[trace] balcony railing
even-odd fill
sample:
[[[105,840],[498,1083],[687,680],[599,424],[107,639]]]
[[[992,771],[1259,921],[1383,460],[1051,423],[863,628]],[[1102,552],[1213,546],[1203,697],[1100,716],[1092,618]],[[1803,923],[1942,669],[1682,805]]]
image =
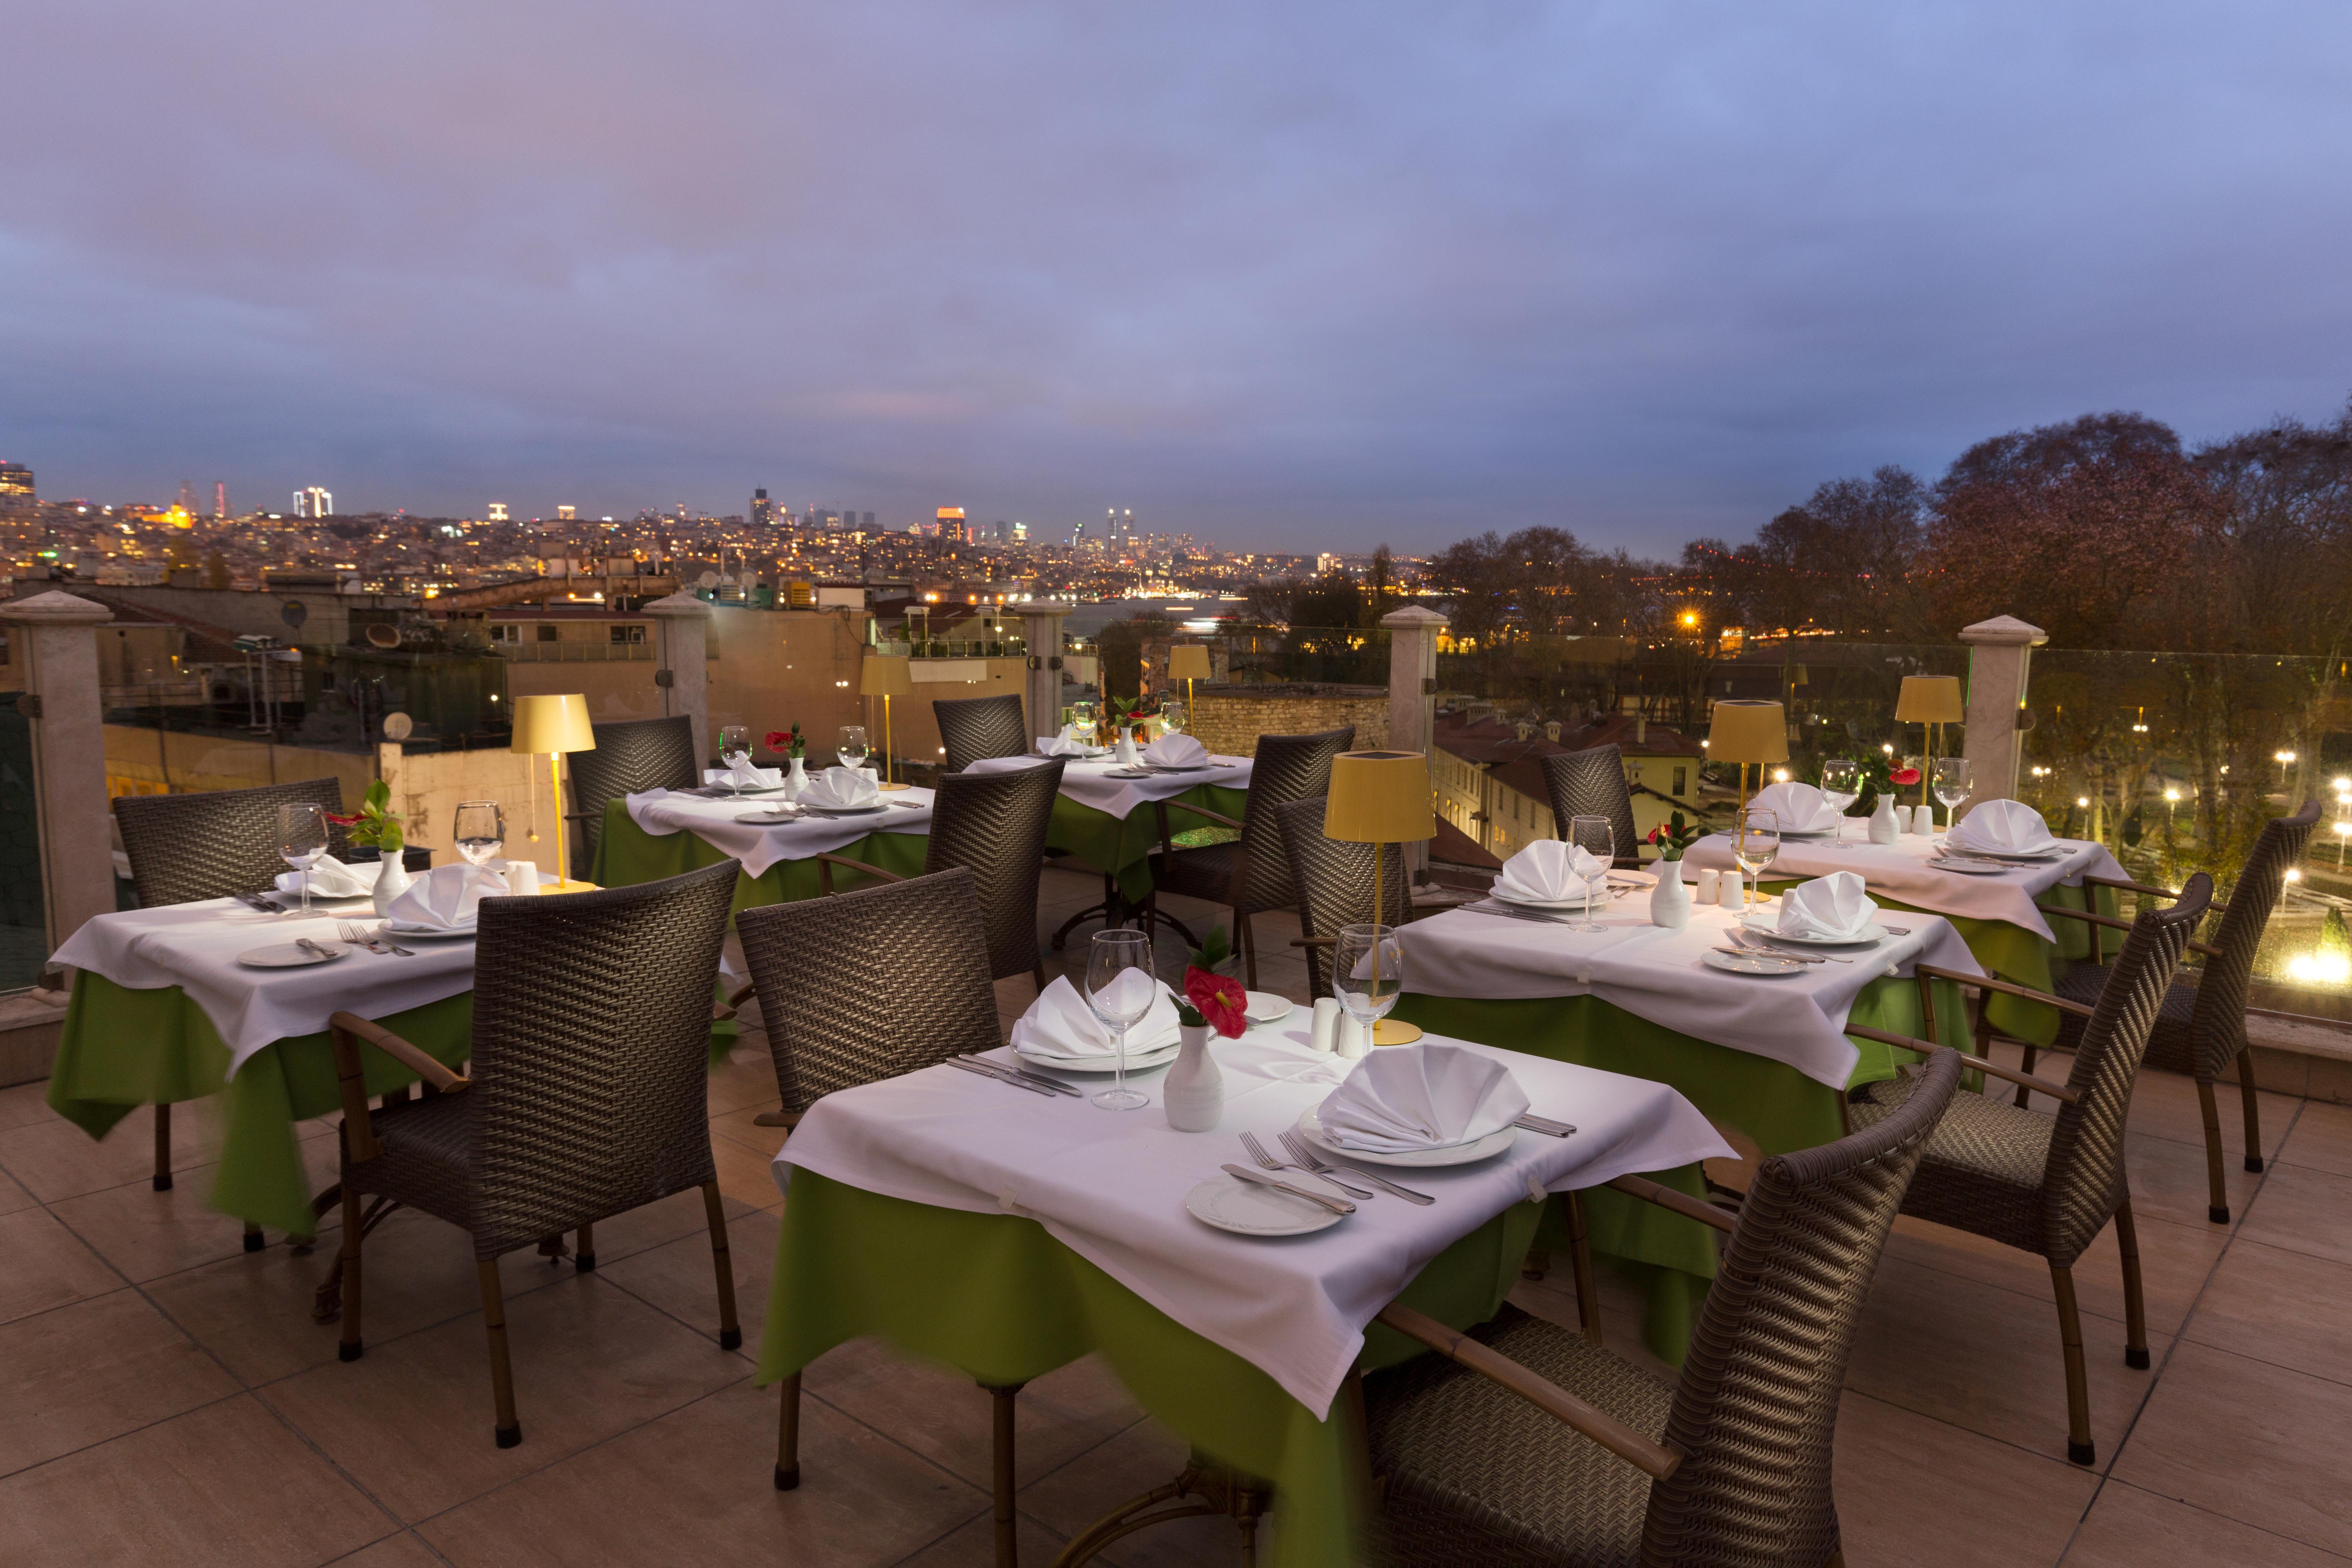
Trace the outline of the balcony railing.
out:
[[[650,643],[614,644],[579,640],[562,640],[548,642],[496,643],[492,645],[509,662],[625,662],[650,661],[655,656]]]

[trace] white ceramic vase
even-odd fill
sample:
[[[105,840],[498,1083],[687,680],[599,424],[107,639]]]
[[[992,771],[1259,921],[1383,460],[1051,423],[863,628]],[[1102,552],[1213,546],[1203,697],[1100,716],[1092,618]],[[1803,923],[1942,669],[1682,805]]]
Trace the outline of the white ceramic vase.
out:
[[[1882,790],[1877,795],[1874,811],[1868,821],[1868,839],[1872,844],[1889,845],[1895,842],[1900,830],[1895,816],[1895,808],[1891,794]]]
[[[1164,1111],[1170,1127],[1182,1132],[1209,1132],[1217,1128],[1224,1100],[1221,1073],[1208,1047],[1212,1028],[1204,1024],[1198,1026],[1180,1026],[1180,1053],[1160,1084]]]
[[[1657,879],[1650,901],[1650,916],[1654,925],[1669,930],[1681,930],[1688,921],[1693,901],[1690,887],[1683,879],[1681,861],[1661,859],[1654,864]]]
[[[372,895],[373,906],[376,915],[389,917],[391,903],[412,884],[413,879],[405,870],[404,854],[400,851],[380,851],[377,874]]]
[[[1115,745],[1115,760],[1120,765],[1133,767],[1140,763],[1141,757],[1130,730],[1121,725]]]
[[[788,759],[789,765],[787,775],[784,781],[784,792],[788,801],[797,801],[808,784],[805,770],[805,759],[802,756],[793,756]]]

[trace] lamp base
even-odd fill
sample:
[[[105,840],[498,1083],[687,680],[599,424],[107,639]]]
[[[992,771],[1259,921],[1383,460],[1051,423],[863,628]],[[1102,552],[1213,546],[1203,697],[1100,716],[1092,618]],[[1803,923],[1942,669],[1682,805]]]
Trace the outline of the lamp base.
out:
[[[557,881],[541,881],[537,890],[541,895],[578,893],[600,889],[600,885],[586,880],[568,879]]]
[[[915,787],[906,783],[894,782],[884,782],[878,787],[885,792],[905,791]]]
[[[1417,1025],[1384,1018],[1375,1023],[1372,1044],[1376,1047],[1402,1045],[1414,1042],[1423,1038],[1423,1030]]]

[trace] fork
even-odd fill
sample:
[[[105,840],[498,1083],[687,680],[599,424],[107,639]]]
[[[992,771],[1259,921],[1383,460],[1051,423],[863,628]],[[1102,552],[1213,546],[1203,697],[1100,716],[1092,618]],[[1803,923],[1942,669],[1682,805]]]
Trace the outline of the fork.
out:
[[[1808,954],[1795,952],[1760,934],[1735,928],[1729,932],[1735,942],[1760,952],[1815,963],[1851,963],[1853,960],[1831,954]]]
[[[1246,1150],[1258,1165],[1268,1171],[1297,1169],[1314,1175],[1354,1197],[1369,1200],[1375,1195],[1372,1192],[1354,1185],[1301,1164],[1294,1165],[1275,1159],[1253,1133],[1245,1131],[1240,1134]]]
[[[352,922],[338,922],[340,934],[345,942],[354,943],[380,955],[415,956],[413,952],[400,947],[382,933],[370,933],[361,925]]]
[[[1323,1159],[1293,1131],[1286,1130],[1278,1133],[1278,1139],[1303,1169],[1328,1181],[1336,1181],[1335,1173],[1341,1172],[1371,1183],[1392,1194],[1423,1205],[1433,1204],[1434,1197],[1401,1185],[1375,1173],[1350,1167],[1337,1167]]]

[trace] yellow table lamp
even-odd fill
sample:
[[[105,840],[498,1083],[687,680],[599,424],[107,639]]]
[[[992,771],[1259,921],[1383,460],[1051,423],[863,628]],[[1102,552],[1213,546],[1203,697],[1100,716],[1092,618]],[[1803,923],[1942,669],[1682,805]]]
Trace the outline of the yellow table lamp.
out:
[[[1732,763],[1738,768],[1738,815],[1735,819],[1735,834],[1745,820],[1749,795],[1747,771],[1748,764],[1757,764],[1760,786],[1763,767],[1789,760],[1784,704],[1777,700],[1724,700],[1713,704],[1706,743],[1707,761]]]
[[[1921,807],[1927,805],[1937,741],[1940,739],[1940,725],[1948,722],[1964,722],[1966,715],[1959,678],[1953,676],[1907,676],[1903,678],[1895,717],[1899,723],[1918,722],[1923,725],[1923,763],[1919,783]]]
[[[1209,647],[1202,644],[1180,644],[1171,647],[1169,658],[1168,676],[1171,681],[1181,679],[1186,682],[1186,721],[1188,726],[1197,731],[1197,713],[1194,705],[1192,682],[1199,679],[1211,679],[1213,674]]]
[[[861,668],[860,693],[866,697],[881,697],[884,709],[884,766],[886,787],[903,787],[891,784],[892,749],[889,706],[892,697],[905,697],[911,694],[910,661],[908,657],[869,653],[864,660]]]
[[[1324,834],[1333,840],[1374,844],[1374,925],[1382,924],[1384,849],[1390,844],[1429,840],[1436,832],[1427,755],[1412,752],[1368,751],[1341,753],[1334,759],[1328,791]],[[1383,1018],[1374,1026],[1374,1046],[1407,1044],[1423,1037],[1418,1026]]]
[[[548,753],[551,757],[551,796],[556,821],[556,869],[561,879],[552,888],[542,886],[541,891],[562,892],[584,890],[593,885],[570,879],[563,827],[564,813],[562,785],[562,754],[596,749],[584,694],[521,696],[513,700],[511,752],[519,753]]]

